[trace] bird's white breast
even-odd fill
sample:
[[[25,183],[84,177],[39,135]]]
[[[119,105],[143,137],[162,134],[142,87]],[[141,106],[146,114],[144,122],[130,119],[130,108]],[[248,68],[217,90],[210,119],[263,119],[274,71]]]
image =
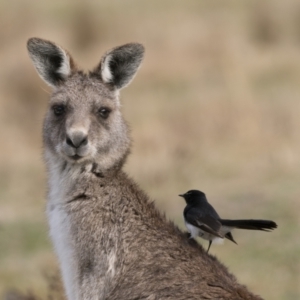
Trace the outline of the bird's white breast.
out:
[[[200,237],[206,240],[210,240],[214,242],[212,243],[219,243],[222,241],[223,243],[223,239],[222,239],[204,231],[201,229],[189,223],[185,222],[185,224],[188,230],[191,234],[192,239],[193,238]]]

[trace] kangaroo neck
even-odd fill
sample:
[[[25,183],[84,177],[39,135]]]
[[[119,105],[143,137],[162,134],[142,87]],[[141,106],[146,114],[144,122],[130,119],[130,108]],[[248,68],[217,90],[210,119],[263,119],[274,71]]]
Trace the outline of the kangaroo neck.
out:
[[[89,185],[88,182],[91,182],[95,180],[105,183],[113,181],[118,175],[121,171],[123,163],[119,163],[108,169],[101,168],[101,164],[97,164],[96,162],[87,162],[83,164],[69,162],[63,159],[60,159],[53,155],[46,152],[45,154],[46,158],[46,162],[48,174],[48,200],[53,203],[61,203],[65,202],[66,198],[65,196],[73,190],[77,188],[77,186],[85,182]]]

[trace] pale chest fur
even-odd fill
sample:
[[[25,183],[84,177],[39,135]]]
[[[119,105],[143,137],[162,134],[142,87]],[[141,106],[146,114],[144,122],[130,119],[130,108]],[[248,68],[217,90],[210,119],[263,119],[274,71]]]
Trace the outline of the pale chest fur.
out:
[[[64,205],[66,194],[70,185],[70,181],[65,179],[62,174],[58,175],[54,167],[49,174],[49,190],[47,208],[47,212],[50,234],[60,265],[63,279],[68,300],[69,299],[76,299],[77,291],[75,274],[77,274],[77,266],[75,262],[75,253],[74,246],[72,242],[71,229],[70,217],[67,213]]]
[[[82,166],[69,165],[62,169],[61,165],[52,163],[49,172],[49,189],[47,209],[48,220],[50,229],[50,235],[59,261],[67,297],[67,299],[77,300],[86,299],[104,299],[105,297],[108,284],[115,275],[116,271],[115,267],[117,258],[116,253],[116,248],[112,247],[103,252],[101,248],[104,245],[95,244],[92,248],[94,251],[98,246],[97,259],[91,269],[98,267],[105,276],[101,279],[100,276],[85,276],[80,271],[83,264],[84,266],[84,257],[89,250],[89,245],[91,245],[92,236],[84,235],[78,240],[78,230],[82,224],[86,227],[89,222],[87,221],[82,223],[80,220],[86,218],[85,203],[81,206],[82,210],[77,210],[75,216],[70,207],[74,195],[81,194],[87,191],[83,183],[85,180],[91,182],[91,173],[92,165],[86,165],[83,172]],[[93,223],[94,228],[99,228],[99,223]],[[90,286],[89,290],[83,289],[83,286]],[[101,230],[97,233],[101,241]],[[101,223],[101,217],[99,216],[96,221]],[[83,248],[85,252],[81,252]]]

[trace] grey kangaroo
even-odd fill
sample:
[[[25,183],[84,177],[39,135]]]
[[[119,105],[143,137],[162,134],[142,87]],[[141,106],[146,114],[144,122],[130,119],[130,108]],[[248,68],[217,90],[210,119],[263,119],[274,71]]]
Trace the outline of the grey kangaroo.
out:
[[[137,71],[143,58],[144,49],[141,44],[131,43],[115,48],[107,52],[93,71],[86,73],[80,71],[69,53],[54,43],[38,38],[30,38],[27,45],[30,56],[38,73],[45,82],[53,88],[43,126],[44,155],[48,173],[48,192],[47,211],[50,233],[60,265],[67,298],[71,300],[88,300],[105,299],[109,300],[168,299],[262,299],[250,293],[244,286],[237,283],[235,277],[213,256],[206,254],[204,249],[180,230],[162,214],[158,211],[148,197],[121,169],[130,151],[130,140],[128,128],[122,116],[120,109],[119,91],[130,83]]]

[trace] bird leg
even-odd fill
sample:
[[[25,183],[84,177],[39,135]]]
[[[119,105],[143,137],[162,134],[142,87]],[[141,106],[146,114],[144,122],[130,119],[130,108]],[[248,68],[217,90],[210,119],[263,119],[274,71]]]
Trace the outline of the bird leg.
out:
[[[212,240],[209,240],[209,245],[207,251],[208,254],[210,247],[212,243]]]
[[[189,233],[189,239],[194,239],[191,233]]]

